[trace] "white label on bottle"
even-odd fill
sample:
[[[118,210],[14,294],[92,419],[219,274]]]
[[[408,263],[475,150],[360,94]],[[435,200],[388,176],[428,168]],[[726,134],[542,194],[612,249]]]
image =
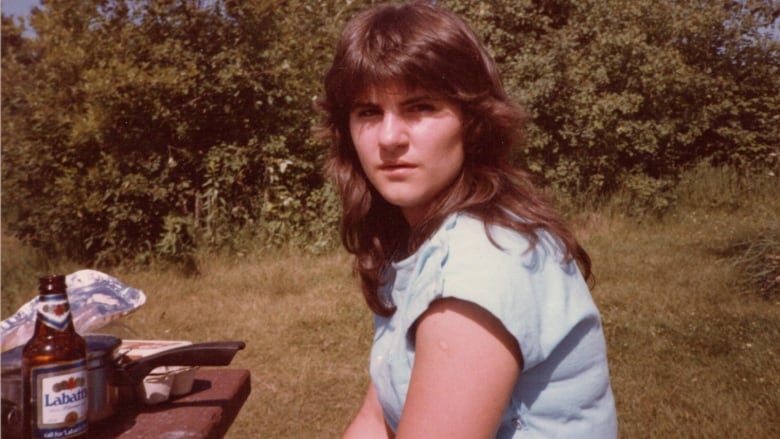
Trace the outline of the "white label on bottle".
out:
[[[88,402],[87,373],[86,361],[82,359],[70,362],[64,362],[31,368],[32,388],[32,394],[35,399],[33,405],[36,415],[33,436],[37,438],[67,438],[84,433],[87,428]]]
[[[58,294],[56,295],[43,295],[39,297],[37,308],[38,319],[48,326],[59,331],[63,331],[68,327],[70,320],[70,308],[67,296],[66,294]]]

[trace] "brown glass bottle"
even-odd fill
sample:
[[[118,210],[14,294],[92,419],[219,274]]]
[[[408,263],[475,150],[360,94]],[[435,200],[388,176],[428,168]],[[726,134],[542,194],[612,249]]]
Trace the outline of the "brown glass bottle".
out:
[[[39,279],[39,297],[34,335],[23,348],[22,365],[24,410],[23,415],[23,435],[24,439],[49,437],[64,438],[77,438],[86,437],[88,428],[87,347],[85,340],[75,331],[66,292],[65,276],[60,275],[49,275]]]

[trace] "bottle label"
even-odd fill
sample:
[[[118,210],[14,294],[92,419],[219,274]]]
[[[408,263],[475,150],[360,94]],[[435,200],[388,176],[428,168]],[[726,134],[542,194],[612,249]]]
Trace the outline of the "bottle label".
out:
[[[35,419],[33,426],[33,437],[50,439],[69,438],[83,434],[87,431],[88,423],[88,396],[86,359],[64,362],[31,368],[31,386]]]
[[[67,328],[70,321],[70,308],[67,296],[66,294],[57,294],[55,295],[49,295],[39,296],[39,301],[37,305],[37,309],[38,319],[48,326],[59,331],[63,331]]]

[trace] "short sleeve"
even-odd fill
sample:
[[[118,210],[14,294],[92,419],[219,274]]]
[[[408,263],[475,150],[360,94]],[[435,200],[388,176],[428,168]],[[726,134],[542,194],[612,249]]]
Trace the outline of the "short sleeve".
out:
[[[483,308],[495,316],[518,342],[523,356],[524,370],[530,369],[544,360],[570,330],[572,321],[582,317],[575,315],[579,309],[570,299],[571,283],[582,282],[581,277],[574,264],[561,263],[551,239],[541,239],[533,249],[529,249],[529,242],[524,236],[514,231],[492,226],[489,237],[483,222],[468,216],[461,215],[453,218],[419,251],[408,288],[409,292],[398,299],[405,300],[406,318],[410,338],[414,324],[434,300],[449,297],[471,302]]]
[[[414,326],[434,300],[450,297],[471,302],[491,313],[518,342],[523,358],[523,369],[504,417],[503,437],[515,437],[515,433],[530,437],[615,437],[616,426],[614,402],[609,384],[605,342],[598,312],[586,284],[575,263],[564,261],[559,247],[550,235],[541,232],[533,249],[524,235],[506,228],[491,226],[488,234],[482,221],[463,213],[448,217],[438,231],[412,255],[388,268],[383,293],[398,307],[392,316],[375,316],[375,335],[371,352],[370,373],[386,420],[393,429],[397,428],[406,399],[415,359]],[[582,416],[583,422],[561,422]],[[517,431],[520,420],[524,428]]]

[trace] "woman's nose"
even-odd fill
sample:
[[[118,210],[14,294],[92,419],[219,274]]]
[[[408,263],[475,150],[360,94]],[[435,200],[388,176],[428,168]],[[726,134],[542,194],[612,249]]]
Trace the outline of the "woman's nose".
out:
[[[384,115],[379,128],[379,146],[386,149],[395,148],[399,146],[405,146],[408,142],[408,135],[407,126],[403,119],[389,112]]]

